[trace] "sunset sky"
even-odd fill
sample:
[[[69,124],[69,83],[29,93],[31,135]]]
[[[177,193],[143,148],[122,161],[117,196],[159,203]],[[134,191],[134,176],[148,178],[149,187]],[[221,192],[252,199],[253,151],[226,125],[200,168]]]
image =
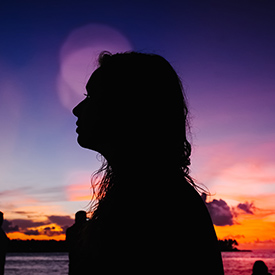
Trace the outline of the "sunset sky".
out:
[[[273,0],[149,1],[105,1],[63,0],[33,1],[12,0],[0,2],[0,11],[0,211],[5,212],[4,228],[10,238],[33,239],[63,239],[66,228],[73,224],[74,213],[83,209],[87,211],[90,198],[90,181],[92,173],[101,165],[96,153],[79,147],[76,141],[75,125],[76,119],[70,111],[82,99],[87,79],[95,68],[96,58],[101,51],[121,52],[132,50],[160,54],[170,62],[180,76],[189,101],[193,150],[192,155],[191,176],[208,188],[212,195],[205,200],[214,222],[218,238],[232,238],[238,240],[240,249],[275,249],[275,30],[275,4]]]

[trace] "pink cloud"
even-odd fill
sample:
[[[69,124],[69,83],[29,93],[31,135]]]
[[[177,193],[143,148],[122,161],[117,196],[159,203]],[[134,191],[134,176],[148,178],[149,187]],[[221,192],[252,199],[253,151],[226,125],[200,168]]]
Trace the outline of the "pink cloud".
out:
[[[66,191],[67,195],[69,201],[87,201],[91,200],[92,196],[92,192],[89,188],[89,185],[85,184],[87,183],[81,184],[81,183],[79,184],[72,184],[66,187]]]

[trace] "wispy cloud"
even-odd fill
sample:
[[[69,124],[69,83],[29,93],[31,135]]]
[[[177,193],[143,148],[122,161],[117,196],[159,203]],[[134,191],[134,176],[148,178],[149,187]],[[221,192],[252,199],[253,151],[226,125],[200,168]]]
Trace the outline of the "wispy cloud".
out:
[[[92,191],[90,188],[89,184],[85,183],[83,184],[72,184],[66,187],[66,193],[69,201],[85,201],[89,202],[91,200],[92,196]]]
[[[24,186],[17,188],[8,188],[8,184],[5,189],[0,192],[0,207],[1,211],[6,212],[11,212],[18,214],[26,214],[30,217],[34,215],[34,213],[30,213],[33,211],[26,211],[27,207],[28,209],[35,209],[32,207],[39,206],[40,209],[42,206],[51,203],[59,204],[62,202],[67,201],[67,196],[65,187],[61,186],[54,187],[32,186]]]
[[[237,206],[237,208],[242,210],[243,211],[248,214],[252,214],[253,216],[256,206],[255,208],[253,201],[252,203],[246,202],[244,203],[239,203]]]
[[[31,236],[35,236],[40,235],[40,232],[37,230],[25,230],[23,233],[26,235]]]

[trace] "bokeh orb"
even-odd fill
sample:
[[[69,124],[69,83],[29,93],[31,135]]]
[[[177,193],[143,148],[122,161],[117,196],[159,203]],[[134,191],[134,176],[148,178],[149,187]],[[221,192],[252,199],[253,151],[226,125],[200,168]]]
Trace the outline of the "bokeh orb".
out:
[[[85,87],[88,80],[93,71],[97,68],[97,61],[99,54],[103,51],[107,51],[113,53],[124,52],[132,50],[131,44],[125,36],[117,30],[109,26],[98,24],[89,24],[72,31],[63,44],[60,51],[60,69],[57,81],[57,89],[60,100],[63,106],[71,110],[77,103],[83,99],[83,94],[86,92]]]

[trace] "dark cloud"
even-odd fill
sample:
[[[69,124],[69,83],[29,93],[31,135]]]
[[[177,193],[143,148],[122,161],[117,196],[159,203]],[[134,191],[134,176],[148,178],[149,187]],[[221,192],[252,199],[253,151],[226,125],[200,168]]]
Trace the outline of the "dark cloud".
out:
[[[13,223],[7,220],[4,220],[3,223],[2,227],[3,229],[6,233],[15,232],[19,231],[19,229],[18,225],[13,226],[12,224]]]
[[[206,202],[207,196],[204,192],[201,196],[201,197],[205,203],[211,216],[212,220],[215,225],[220,226],[232,225],[236,222],[234,222],[234,217],[236,217],[244,212],[247,214],[249,214],[253,215],[256,208],[253,202],[249,203],[250,202],[240,203],[236,206],[238,207],[229,207],[227,203],[223,200],[222,199],[218,200],[214,199],[214,200],[210,202]],[[242,211],[237,211],[240,210]]]
[[[252,214],[253,216],[255,209],[255,207],[253,202],[250,203],[246,202],[244,203],[239,203],[237,206],[237,208],[243,211],[248,214]]]
[[[37,235],[35,236],[40,235],[40,232],[37,230],[26,230],[21,233],[24,233],[26,235],[30,236],[31,235]]]
[[[207,203],[206,200],[206,195],[204,194],[203,193],[202,197],[207,207],[212,219],[213,223],[218,226],[223,226],[230,225],[230,226],[234,224],[234,220],[233,219],[234,215],[233,211],[224,200],[221,199],[219,200],[214,199],[213,201]]]
[[[66,226],[70,226],[74,223],[74,219],[71,218],[71,217],[67,215],[68,216],[64,216],[50,215],[52,216],[47,216],[48,220],[52,223],[56,223],[58,225],[62,227]]]
[[[27,229],[31,227],[35,227],[45,225],[47,224],[44,222],[35,222],[29,219],[15,219],[11,221],[13,222],[12,223],[17,225],[21,230],[23,230]]]
[[[54,236],[60,235],[65,233],[63,229],[63,231],[55,231],[55,227],[54,226],[52,227],[45,227],[43,230],[42,234],[46,235],[51,237]]]
[[[218,226],[232,225],[234,224],[233,217],[233,213],[232,213],[230,208],[224,200],[220,199],[221,200],[215,200],[215,199],[211,202],[207,203],[207,206],[210,214],[212,218],[214,224]]]
[[[3,225],[3,229],[6,233],[15,232],[20,232],[25,234],[29,236],[32,235],[41,235],[54,236],[63,234],[67,231],[65,230],[74,223],[74,219],[67,215],[61,216],[56,215],[52,215],[50,216],[46,216],[47,220],[45,221],[40,222],[36,222],[30,219],[16,219],[8,221],[9,220],[4,220]],[[56,227],[54,226],[48,226],[48,225],[52,223],[53,223],[61,227],[63,231],[55,231]],[[43,230],[34,230],[32,229],[40,226],[46,226]],[[16,211],[20,213],[16,213],[24,215],[28,212],[20,211]]]
[[[67,215],[56,215],[44,216],[45,219],[46,220],[37,222],[32,219],[30,215],[34,216],[35,212],[17,211],[15,213],[24,216],[28,215],[29,219],[22,219],[4,220],[3,225],[3,229],[6,233],[15,232],[20,232],[24,234],[29,236],[46,235],[51,237],[67,233],[66,232],[66,229],[74,223],[74,219]],[[57,226],[63,230],[55,231]],[[55,226],[49,224],[57,224]],[[38,231],[37,227],[40,227]]]
[[[53,231],[49,231],[49,230],[44,233],[49,236],[54,236],[49,234],[59,235],[64,233],[65,234],[68,227],[69,227],[74,224],[74,219],[72,219],[69,215],[65,216],[51,215],[53,216],[48,216],[48,220],[52,223],[54,223],[58,225],[62,228],[63,231],[61,232]]]

